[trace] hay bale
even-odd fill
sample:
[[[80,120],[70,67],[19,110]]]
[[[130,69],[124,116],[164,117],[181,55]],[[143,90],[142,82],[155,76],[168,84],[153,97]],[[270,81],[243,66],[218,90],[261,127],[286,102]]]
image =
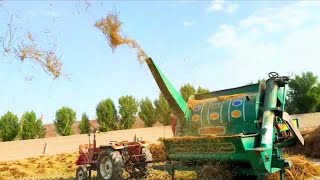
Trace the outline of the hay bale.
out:
[[[149,149],[151,153],[154,160],[159,161],[163,161],[167,160],[167,156],[164,144],[162,143],[164,142],[159,142],[157,143],[156,143],[149,145]]]
[[[140,62],[144,62],[145,60],[148,56],[136,41],[130,38],[122,36],[120,32],[122,31],[121,27],[122,23],[119,19],[117,13],[113,13],[111,12],[104,18],[103,18],[95,23],[95,26],[102,31],[103,34],[105,35],[108,42],[113,51],[119,46],[122,45],[128,45],[128,46],[137,50],[137,56],[140,61]]]

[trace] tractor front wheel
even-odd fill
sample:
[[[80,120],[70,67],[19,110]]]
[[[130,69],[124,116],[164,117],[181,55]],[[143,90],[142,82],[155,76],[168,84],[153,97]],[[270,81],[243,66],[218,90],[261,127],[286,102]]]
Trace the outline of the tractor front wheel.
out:
[[[99,156],[97,163],[97,175],[99,180],[119,180],[123,179],[124,169],[124,162],[120,153],[121,152],[109,150],[111,151],[105,151],[100,153]]]
[[[87,180],[88,178],[88,171],[86,167],[87,166],[82,165],[78,167],[76,171],[76,180]]]

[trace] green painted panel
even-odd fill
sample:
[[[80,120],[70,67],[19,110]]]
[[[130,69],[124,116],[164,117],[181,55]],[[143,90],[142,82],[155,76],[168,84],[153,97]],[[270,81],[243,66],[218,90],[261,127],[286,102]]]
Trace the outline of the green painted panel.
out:
[[[211,131],[215,127],[218,132],[212,134],[219,135],[231,135],[243,133],[244,134],[251,134],[259,132],[255,123],[256,120],[258,119],[259,111],[261,105],[259,101],[260,100],[259,93],[250,94],[243,96],[224,101],[209,101],[199,104],[192,109],[190,119],[186,125],[185,129],[189,129],[182,135],[200,135],[199,130],[201,127],[201,130],[211,128]]]

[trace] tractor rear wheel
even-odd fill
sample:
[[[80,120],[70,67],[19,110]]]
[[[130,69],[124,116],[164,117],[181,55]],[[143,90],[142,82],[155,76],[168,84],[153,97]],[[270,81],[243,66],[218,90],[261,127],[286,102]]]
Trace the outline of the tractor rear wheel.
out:
[[[76,180],[87,180],[88,178],[88,171],[86,167],[87,166],[82,165],[80,166],[76,169]]]
[[[132,174],[133,178],[141,179],[145,177],[148,173],[147,164],[148,166],[147,162],[151,162],[153,160],[152,155],[148,147],[144,147],[142,148],[142,152],[144,155],[142,161],[143,161],[142,164],[137,167],[135,167],[134,171],[133,169],[131,176]]]
[[[97,163],[97,175],[99,180],[119,180],[123,179],[124,169],[124,162],[120,153],[121,152],[110,150],[109,151],[105,151],[100,153],[99,156]]]

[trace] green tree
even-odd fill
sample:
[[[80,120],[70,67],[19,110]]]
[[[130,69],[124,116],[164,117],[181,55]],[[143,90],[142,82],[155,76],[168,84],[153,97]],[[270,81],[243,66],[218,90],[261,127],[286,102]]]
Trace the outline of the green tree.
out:
[[[2,139],[2,141],[11,141],[18,135],[19,131],[19,126],[18,117],[14,114],[12,112],[8,111],[6,114],[1,117],[0,122],[0,135]]]
[[[100,131],[103,132],[104,132],[117,129],[117,111],[113,102],[110,98],[103,100],[97,105],[96,110],[97,120],[100,125]]]
[[[189,84],[184,85],[180,88],[180,92],[183,97],[185,100],[186,101],[188,101],[188,99],[190,96],[195,94],[196,93],[196,89],[192,85],[188,83]]]
[[[156,121],[155,114],[155,109],[152,102],[149,98],[146,97],[145,99],[141,100],[140,105],[140,109],[139,116],[144,122],[146,127],[152,127]]]
[[[40,138],[44,138],[46,134],[46,130],[44,126],[43,127],[42,119],[38,119],[36,122],[36,128],[37,136]]]
[[[134,116],[138,111],[139,104],[138,103],[136,99],[132,96],[126,95],[128,96],[123,96],[119,98],[119,114],[121,115],[121,119],[120,123],[121,125],[124,129],[128,129],[131,128],[135,121],[135,117]]]
[[[297,75],[296,74],[295,78],[290,81],[289,80],[289,85],[290,89],[288,95],[287,111],[292,114],[299,113],[309,113],[317,111],[318,106],[319,108],[320,102],[320,84],[318,81],[318,77],[316,76],[311,72],[307,72],[302,74],[301,76]]]
[[[83,113],[81,118],[80,127],[80,132],[81,134],[85,134],[90,132],[90,124],[89,119],[86,113]]]
[[[54,123],[56,128],[57,133],[63,136],[67,136],[72,134],[72,124],[75,122],[76,118],[76,112],[72,109],[68,107],[63,107],[57,111]]]
[[[33,111],[29,112],[25,112],[22,117],[21,120],[22,131],[21,134],[21,139],[25,140],[26,139],[34,139],[37,137],[43,137],[44,131],[43,133],[44,129],[41,120],[36,118],[36,113]]]
[[[160,99],[155,100],[154,103],[156,109],[155,110],[156,115],[155,116],[158,121],[164,125],[169,125],[171,124],[170,115],[171,111],[172,113],[172,109],[171,109],[169,104],[165,98],[162,93],[160,93],[159,98]]]
[[[197,90],[196,94],[208,93],[211,91],[208,89],[204,88],[203,89],[200,85]]]

